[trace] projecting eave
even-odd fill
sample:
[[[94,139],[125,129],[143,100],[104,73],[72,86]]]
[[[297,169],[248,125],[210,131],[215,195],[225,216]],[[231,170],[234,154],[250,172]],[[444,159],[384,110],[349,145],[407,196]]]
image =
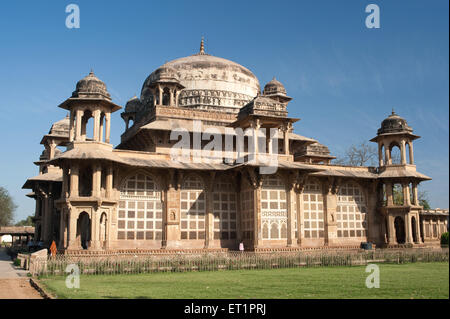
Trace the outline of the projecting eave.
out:
[[[122,107],[108,100],[101,98],[68,98],[68,99],[61,103],[58,107],[68,110],[70,110],[70,106],[75,103],[76,104],[83,104],[81,103],[88,104],[97,103],[98,105],[102,104],[111,108],[111,112],[114,112],[121,109]]]
[[[90,148],[92,149],[78,148],[74,148],[59,155],[54,157],[52,160],[48,160],[46,163],[53,165],[57,165],[62,163],[64,161],[69,160],[102,160],[120,163],[124,163],[122,159],[111,151],[101,150],[103,149],[98,149]]]
[[[313,176],[330,176],[334,177],[351,178],[375,179],[377,179],[378,175],[368,171],[355,170],[325,169],[323,171],[311,174]]]
[[[263,121],[264,127],[277,127],[281,122],[285,122],[294,123],[300,120],[300,118],[293,118],[277,116],[273,116],[254,114],[248,114],[248,115],[229,124],[228,126],[235,128],[236,128],[240,127],[245,128],[250,126],[250,122],[254,119],[259,119]]]
[[[378,178],[383,179],[401,178],[410,179],[422,180],[423,181],[428,180],[432,180],[433,179],[423,174],[416,171],[410,170],[385,170],[378,175]]]
[[[398,136],[407,136],[413,140],[420,138],[420,136],[407,132],[397,132],[395,133],[386,133],[380,134],[370,140],[372,142],[377,142],[381,137]]]
[[[28,179],[22,187],[24,189],[32,189],[34,184],[38,182],[62,182],[62,172],[60,171],[58,172],[51,172],[38,175],[34,177]]]

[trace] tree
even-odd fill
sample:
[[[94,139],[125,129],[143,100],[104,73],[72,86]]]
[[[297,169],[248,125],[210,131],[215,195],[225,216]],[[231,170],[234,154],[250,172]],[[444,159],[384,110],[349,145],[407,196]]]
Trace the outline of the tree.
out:
[[[33,220],[33,216],[31,215],[27,217],[27,218],[16,223],[15,226],[35,226],[35,224]]]
[[[15,204],[12,198],[6,189],[2,187],[0,187],[0,226],[8,226],[12,224],[14,216],[14,212],[17,206]]]
[[[376,166],[376,161],[378,156],[376,147],[367,143],[368,142],[363,141],[353,145],[348,148],[341,157],[335,160],[336,165],[337,164],[355,166]]]
[[[431,209],[429,202],[428,193],[427,191],[419,191],[418,193],[419,205],[423,206],[424,209],[427,210]]]

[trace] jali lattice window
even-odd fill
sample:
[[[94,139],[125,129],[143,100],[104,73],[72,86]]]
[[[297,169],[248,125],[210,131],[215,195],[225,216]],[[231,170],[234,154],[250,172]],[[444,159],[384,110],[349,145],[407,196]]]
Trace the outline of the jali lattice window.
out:
[[[367,224],[367,208],[363,191],[356,183],[348,182],[339,187],[337,202],[337,233],[338,237],[362,237],[366,236]]]
[[[324,216],[323,197],[321,184],[317,181],[309,181],[306,185],[303,193],[304,223],[304,238],[324,238]]]
[[[180,219],[181,225],[181,239],[187,239],[191,240],[200,239],[205,239],[205,198],[204,185],[201,179],[196,175],[189,175],[184,181],[182,185],[180,197],[181,205],[181,215]]]
[[[236,239],[236,192],[231,181],[224,179],[226,180],[220,180],[215,183],[213,195],[214,231],[214,239]]]
[[[283,180],[277,175],[264,176],[261,192],[261,223],[262,239],[287,239],[287,213],[286,190]]]
[[[135,240],[162,240],[162,211],[161,192],[154,180],[151,176],[142,174],[137,174],[128,178],[123,185],[120,194],[118,221],[118,239]]]

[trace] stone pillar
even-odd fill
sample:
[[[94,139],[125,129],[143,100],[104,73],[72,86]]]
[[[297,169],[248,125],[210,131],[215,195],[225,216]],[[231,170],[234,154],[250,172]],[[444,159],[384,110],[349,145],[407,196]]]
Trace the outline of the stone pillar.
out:
[[[385,165],[392,164],[391,159],[389,147],[388,145],[384,144],[385,152]]]
[[[408,245],[409,244],[413,243],[412,232],[411,219],[411,215],[412,214],[409,213],[405,214],[405,241]]]
[[[106,185],[106,196],[109,200],[112,196],[113,186],[113,165],[111,164],[109,164],[108,168],[107,166]]]
[[[77,164],[73,164],[70,169],[70,197],[79,197],[79,167]]]
[[[77,220],[78,218],[76,210],[72,208],[73,209],[69,209],[68,220],[69,230],[68,228],[69,238],[68,245],[67,249],[79,249],[81,248],[78,242],[77,241]]]
[[[380,142],[378,142],[378,149],[379,163],[379,167],[383,166],[384,164],[383,158],[382,149],[383,144]]]
[[[163,239],[165,231],[165,240],[162,245],[165,247],[178,247],[177,242],[181,240],[180,223],[180,187],[179,182],[181,182],[181,176],[175,174],[174,170],[168,170],[166,175],[167,177],[166,186],[166,190],[164,196],[165,205],[164,206],[164,213],[166,216],[166,221],[164,224],[165,226],[163,230]]]
[[[240,203],[242,202],[241,193],[241,183],[236,181],[236,183],[235,184],[237,188],[236,193],[236,237],[237,243],[239,243],[243,241],[243,236],[241,222],[242,224],[242,211]],[[234,180],[238,180],[237,178]]]
[[[301,187],[296,189],[296,199],[297,227],[297,242],[298,246],[302,246],[303,235],[304,217],[303,196],[303,187]]]
[[[176,101],[175,102],[177,108],[179,105],[179,96],[181,92],[180,91],[176,91]]]
[[[104,128],[105,117],[104,115],[100,115],[100,119],[99,136],[99,141],[102,142],[103,142],[104,138],[103,134]]]
[[[405,141],[403,140],[401,140],[400,148],[401,154],[401,164],[404,165],[406,164],[406,150]]]
[[[75,112],[72,110],[71,110],[70,114],[70,118],[69,135],[69,140],[71,143],[74,139],[75,127],[74,128]]]
[[[111,119],[111,112],[110,114],[109,112],[105,114],[105,126],[106,124],[105,131],[105,143],[110,143],[110,137]]]
[[[170,90],[169,88],[170,96],[170,106],[173,106],[174,104],[174,90],[172,87]]]
[[[395,235],[394,216],[390,215],[387,216],[388,224],[388,240],[389,244],[394,245],[398,244],[397,243]]]
[[[261,127],[259,119],[257,119],[251,123],[251,127],[253,130],[254,151],[254,156],[253,160],[256,161],[257,159],[257,155],[259,152],[259,128]]]
[[[101,209],[98,206],[96,210],[92,209],[91,218],[91,238],[89,248],[90,249],[96,250],[100,249],[99,234],[99,217],[101,213]]]
[[[94,165],[92,183],[92,196],[95,197],[101,197],[101,167],[99,164],[95,164],[97,165]]]
[[[295,241],[295,218],[296,208],[295,210],[296,202],[296,195],[294,190],[294,186],[292,183],[288,183],[286,190],[287,212],[287,246],[291,247],[294,245]],[[298,223],[298,218],[297,221]]]
[[[403,199],[403,206],[410,206],[411,203],[410,198],[409,184],[405,183],[402,183]]]
[[[61,199],[64,199],[68,197],[69,193],[69,170],[67,166],[64,166],[63,169],[63,173],[62,190]]]
[[[416,206],[420,205],[419,204],[418,193],[418,184],[419,183],[415,182],[413,184],[413,204]]]
[[[391,182],[387,182],[385,183],[385,187],[387,202],[387,206],[393,206],[393,187]]]
[[[159,86],[161,85],[158,85],[159,95],[159,105],[162,105],[163,103],[163,91],[161,87]]]
[[[325,186],[323,190],[324,190],[323,194],[324,198],[324,238],[325,246],[333,245],[333,240],[337,239],[337,224],[336,219],[337,199],[337,195],[336,197],[337,190],[333,184],[333,180],[328,180],[328,183],[326,183],[322,186]]]
[[[49,160],[53,159],[55,155],[55,150],[57,145],[56,144],[54,141],[50,141],[49,143],[48,141],[48,150]]]
[[[261,230],[261,183],[257,183],[256,187],[254,187],[254,197],[253,195],[254,203],[253,205],[254,209],[254,234],[253,243],[254,241],[253,247],[257,249],[260,245],[262,237]]]
[[[99,141],[100,123],[100,110],[96,110],[93,112],[94,120],[93,138],[94,141]]]
[[[83,111],[79,109],[77,110],[76,111],[76,127],[75,136],[75,140],[78,141],[82,140],[81,136],[82,132],[82,121]]]
[[[416,220],[416,235],[417,239],[416,243],[419,244],[423,243],[422,242],[422,239],[420,229],[420,217],[418,211],[415,218]]]
[[[209,248],[211,243],[214,239],[214,224],[213,203],[214,181],[215,176],[215,172],[211,172],[209,176],[206,179],[207,183],[206,184],[205,195],[206,207],[205,224],[205,248]]]
[[[410,164],[413,165],[414,163],[413,145],[413,143],[409,141],[408,143],[409,147],[409,156]]]
[[[60,233],[58,246],[60,250],[65,248],[65,232],[66,234],[65,225],[65,208],[62,208],[60,214],[60,219],[59,231]]]
[[[284,154],[289,155],[289,129],[286,127],[283,132],[284,134]]]

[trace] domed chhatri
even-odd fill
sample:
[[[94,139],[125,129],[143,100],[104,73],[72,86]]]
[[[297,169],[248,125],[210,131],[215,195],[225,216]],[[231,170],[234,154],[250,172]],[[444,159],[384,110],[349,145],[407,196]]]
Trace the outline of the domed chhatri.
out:
[[[150,74],[150,75],[145,82],[144,86],[159,82],[179,83],[179,77],[175,69],[165,64],[164,65],[160,67]]]
[[[264,95],[279,94],[287,95],[286,94],[286,90],[282,83],[278,81],[274,76],[273,79],[265,85],[263,92]]]
[[[105,83],[95,76],[95,75],[91,69],[91,72],[84,78],[77,82],[76,86],[76,90],[72,94],[72,98],[83,98],[106,99],[111,101],[110,95],[107,90]]]
[[[282,103],[286,103],[293,99],[292,98],[288,96],[287,96],[285,87],[284,87],[282,83],[280,82],[274,77],[271,81],[266,84],[263,91],[263,95],[269,97],[278,101]]]
[[[141,104],[139,98],[138,99],[136,95],[134,97],[127,101],[125,108],[125,113],[130,113],[137,112],[139,109]]]
[[[412,133],[413,129],[409,126],[408,125],[406,120],[398,115],[393,110],[391,115],[389,115],[386,119],[382,121],[380,130],[379,128],[378,131],[378,135],[383,134],[390,133],[394,133],[405,132]]]

